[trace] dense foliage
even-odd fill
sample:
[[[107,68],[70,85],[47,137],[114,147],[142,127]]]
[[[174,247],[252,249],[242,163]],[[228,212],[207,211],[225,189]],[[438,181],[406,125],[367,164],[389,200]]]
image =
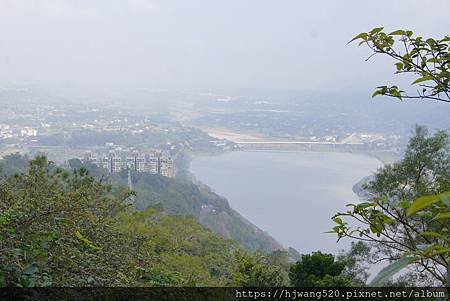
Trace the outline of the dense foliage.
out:
[[[300,261],[297,262],[290,267],[289,277],[293,285],[299,287],[345,287],[352,286],[352,281],[342,275],[347,264],[343,261],[336,261],[333,255],[329,254],[324,254],[320,252],[315,252],[310,255],[303,255]]]
[[[125,206],[123,201],[129,197],[130,191],[113,189],[97,181],[83,168],[69,172],[54,166],[42,156],[31,161],[27,172],[1,177],[0,185],[0,286],[173,286],[276,285],[286,284],[286,279],[280,277],[280,268],[269,263],[262,254],[253,255],[241,250],[232,242],[222,239],[206,229],[191,218],[170,216],[152,207],[138,213]]]
[[[269,286],[267,287],[286,286],[289,282],[287,272],[279,265],[274,265],[270,263],[270,259],[265,255],[259,252],[257,252],[251,256],[244,253],[238,253],[238,266],[234,276],[235,283],[239,286],[252,287],[260,287]]]

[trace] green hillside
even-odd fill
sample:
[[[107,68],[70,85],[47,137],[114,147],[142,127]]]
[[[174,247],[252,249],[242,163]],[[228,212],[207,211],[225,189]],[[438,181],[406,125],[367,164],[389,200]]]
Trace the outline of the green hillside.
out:
[[[283,285],[287,283],[287,274],[279,267],[270,264],[267,257],[261,253],[249,254],[231,241],[223,239],[199,224],[192,217],[170,216],[156,208],[149,207],[141,212],[125,205],[131,194],[125,189],[103,184],[91,177],[85,168],[69,171],[57,167],[47,161],[45,157],[36,157],[25,172],[12,175],[2,175],[0,179],[0,273],[0,286],[19,286],[23,287],[44,286],[207,286],[248,285]],[[8,157],[0,163],[3,170],[10,164]]]

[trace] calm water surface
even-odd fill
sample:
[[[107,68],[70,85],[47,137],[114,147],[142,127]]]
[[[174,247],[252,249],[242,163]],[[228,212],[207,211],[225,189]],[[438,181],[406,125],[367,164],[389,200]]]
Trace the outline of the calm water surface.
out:
[[[320,250],[333,253],[348,246],[346,242],[336,244],[336,236],[329,234],[323,233],[330,230],[333,224],[330,218],[336,212],[345,210],[345,205],[351,202],[358,201],[358,197],[352,192],[352,186],[363,177],[374,172],[383,163],[372,157],[359,154],[323,152],[234,152],[216,156],[195,158],[191,165],[191,170],[200,181],[210,186],[213,191],[227,198],[232,207],[260,228],[267,232],[284,245],[293,247],[302,253]]]

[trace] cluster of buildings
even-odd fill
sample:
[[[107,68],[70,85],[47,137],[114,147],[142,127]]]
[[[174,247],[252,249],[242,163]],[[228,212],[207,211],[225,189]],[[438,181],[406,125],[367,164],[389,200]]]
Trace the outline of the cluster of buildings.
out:
[[[12,128],[9,124],[0,124],[0,139],[4,139],[18,137],[16,138],[25,137],[36,137],[38,132],[35,128],[24,126],[26,127],[16,127]]]
[[[122,170],[130,170],[138,172],[146,172],[154,174],[159,174],[168,177],[174,177],[174,166],[172,158],[163,154],[161,151],[155,151],[145,154],[139,152],[134,150],[135,151],[110,151],[107,153],[103,153],[87,152],[84,157],[84,162],[92,163],[102,168],[106,169],[111,173],[119,172]]]
[[[380,149],[389,149],[396,152],[400,152],[399,146],[403,144],[401,140],[401,135],[388,135],[380,133],[353,133],[342,139],[342,143],[363,143],[368,147],[372,147]]]

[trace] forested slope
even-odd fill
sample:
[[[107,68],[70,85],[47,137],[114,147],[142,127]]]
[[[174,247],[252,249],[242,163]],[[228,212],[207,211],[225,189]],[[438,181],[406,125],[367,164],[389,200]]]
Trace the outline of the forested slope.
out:
[[[48,162],[45,157],[38,157],[31,161],[27,171],[10,175],[2,174],[0,181],[0,278],[0,286],[199,286],[252,285],[281,285],[287,283],[287,274],[279,267],[270,264],[266,256],[259,253],[249,254],[231,241],[225,240],[197,223],[193,218],[168,215],[156,208],[137,211],[125,204],[130,195],[126,189],[103,184],[90,176],[85,168],[70,171],[59,168]],[[3,170],[11,163],[7,159],[0,162]]]

